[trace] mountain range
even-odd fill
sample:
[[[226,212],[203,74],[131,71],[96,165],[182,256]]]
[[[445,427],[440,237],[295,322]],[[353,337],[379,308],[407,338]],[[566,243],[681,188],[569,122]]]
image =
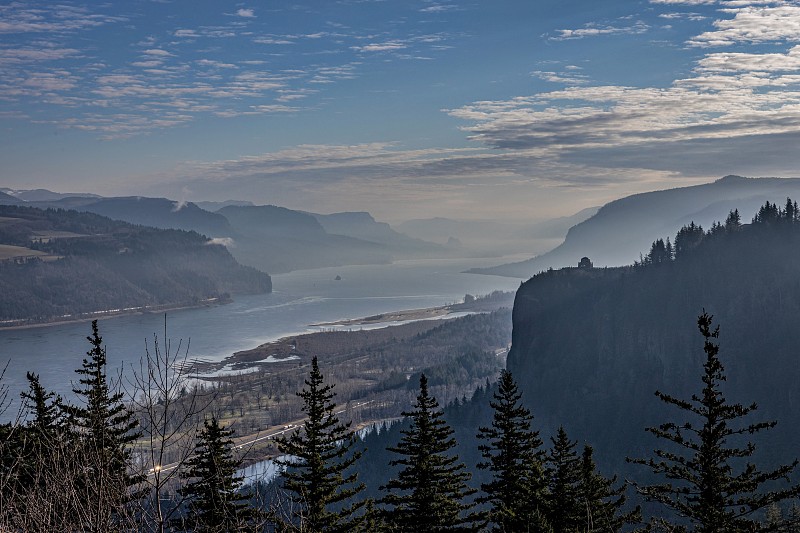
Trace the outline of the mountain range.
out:
[[[61,208],[94,213],[130,223],[166,229],[178,229],[198,232],[226,245],[237,260],[267,272],[280,273],[294,270],[353,264],[374,264],[387,263],[397,258],[448,255],[448,250],[443,246],[406,236],[394,230],[386,223],[378,222],[367,212],[323,214],[308,213],[275,206],[257,206],[245,201],[209,202],[202,203],[209,211],[192,202],[179,202],[164,198],[151,198],[138,196],[105,198],[95,195],[55,193],[41,189],[26,191],[0,189],[0,205],[21,205],[39,208]]]

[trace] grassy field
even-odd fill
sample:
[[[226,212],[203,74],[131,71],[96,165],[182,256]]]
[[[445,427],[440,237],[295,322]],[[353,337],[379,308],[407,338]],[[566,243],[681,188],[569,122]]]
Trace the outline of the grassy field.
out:
[[[0,260],[5,260],[17,257],[40,256],[47,256],[50,254],[24,247],[0,244]]]

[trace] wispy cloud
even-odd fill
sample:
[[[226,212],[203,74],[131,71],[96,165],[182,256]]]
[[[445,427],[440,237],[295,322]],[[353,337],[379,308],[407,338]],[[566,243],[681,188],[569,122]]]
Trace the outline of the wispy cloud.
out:
[[[150,56],[163,57],[168,57],[173,55],[169,52],[161,49],[148,49],[143,51],[143,53]]]
[[[11,34],[42,33],[56,34],[76,32],[88,28],[125,20],[124,17],[107,15],[90,12],[87,8],[57,4],[40,4],[35,7],[30,6],[23,2],[13,2],[0,6],[0,33]]]
[[[0,65],[5,64],[21,64],[35,62],[39,62],[54,61],[81,55],[80,51],[74,48],[40,47],[35,48],[25,47],[23,48],[0,48]]]
[[[681,5],[710,5],[717,4],[719,0],[650,0],[651,5],[652,4]]]
[[[419,9],[419,11],[425,13],[438,13],[451,11],[455,11],[461,9],[461,7],[455,4],[437,4],[439,3]]]
[[[639,34],[644,33],[649,29],[648,25],[641,21],[637,21],[635,24],[627,26],[620,26],[588,24],[585,27],[576,29],[565,29],[557,30],[557,35],[550,38],[556,40],[583,39],[581,38],[609,35]]]
[[[539,70],[531,72],[531,75],[542,80],[554,83],[560,83],[570,85],[580,85],[587,84],[589,80],[588,76],[576,73],[573,69],[567,69],[568,72],[543,71]]]
[[[0,46],[0,67],[4,81],[0,83],[0,99],[30,110],[19,116],[38,115],[38,122],[102,133],[106,138],[145,134],[158,128],[184,124],[204,114],[223,117],[299,113],[319,105],[319,101],[306,104],[307,100],[320,98],[334,84],[358,78],[368,72],[365,63],[408,59],[431,60],[447,49],[448,34],[427,32],[382,20],[374,31],[359,31],[333,20],[298,27],[296,33],[263,31],[278,29],[271,17],[259,17],[259,10],[241,4],[225,13],[221,8],[218,17],[198,17],[196,27],[183,19],[164,17],[145,21],[109,14],[112,4],[92,4],[76,7],[65,4],[45,4],[16,1],[0,7],[0,34],[19,34]],[[96,45],[108,36],[102,25],[119,24],[119,37],[107,47]],[[454,6],[439,2],[423,5],[424,13],[448,11]],[[161,119],[163,109],[180,110],[180,114]],[[419,7],[408,7],[407,12],[424,20]],[[283,57],[291,46],[291,68],[286,67]],[[47,98],[34,103],[28,99],[41,96],[47,86]],[[30,72],[46,74],[49,68],[50,74],[32,79]],[[141,30],[146,26],[158,29],[145,33]],[[126,35],[133,35],[131,43],[123,42]],[[280,13],[284,8],[274,8],[269,14]],[[171,4],[165,3],[163,9],[169,11]]]

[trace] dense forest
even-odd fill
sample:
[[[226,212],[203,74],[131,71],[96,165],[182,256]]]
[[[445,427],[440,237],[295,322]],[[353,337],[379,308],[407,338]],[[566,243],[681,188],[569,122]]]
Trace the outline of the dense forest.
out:
[[[208,239],[194,232],[158,229],[118,222],[95,214],[53,209],[42,210],[28,207],[0,206],[0,250],[5,252],[0,261],[0,319],[5,325],[52,320],[101,311],[148,307],[192,305],[211,300],[226,299],[230,294],[267,292],[271,290],[271,281],[268,275],[238,264],[223,246],[209,243]]]

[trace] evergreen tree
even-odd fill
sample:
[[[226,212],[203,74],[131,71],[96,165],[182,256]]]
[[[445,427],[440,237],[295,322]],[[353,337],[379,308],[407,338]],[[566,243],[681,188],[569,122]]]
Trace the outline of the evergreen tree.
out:
[[[477,437],[485,442],[478,447],[485,461],[478,464],[478,468],[489,470],[493,476],[491,481],[480,486],[484,494],[477,502],[489,504],[488,521],[493,524],[492,531],[502,532],[523,531],[539,532],[549,530],[544,516],[547,486],[543,471],[544,453],[538,431],[530,429],[533,417],[528,409],[522,405],[521,396],[510,372],[502,369],[497,390],[490,405],[494,413],[491,427],[480,427]]]
[[[668,480],[660,484],[636,487],[642,495],[669,508],[695,526],[695,531],[703,533],[727,533],[769,531],[754,519],[754,515],[772,504],[800,494],[800,487],[796,486],[776,491],[762,490],[765,483],[787,478],[797,465],[797,461],[770,471],[761,471],[749,461],[735,474],[734,468],[752,456],[756,446],[749,442],[743,446],[735,446],[730,441],[774,427],[776,422],[761,422],[746,424],[741,420],[756,409],[755,403],[749,406],[728,403],[721,390],[721,385],[726,379],[723,366],[718,356],[719,346],[716,340],[719,335],[719,328],[711,329],[712,317],[704,312],[698,319],[698,327],[704,339],[705,362],[702,380],[704,385],[700,396],[693,395],[690,400],[682,400],[660,392],[655,393],[661,400],[690,414],[693,420],[682,423],[671,422],[647,429],[657,437],[670,441],[680,451],[656,450],[656,458],[631,460],[632,462],[648,466],[655,474],[665,476]]]
[[[133,414],[123,402],[124,394],[117,388],[109,384],[106,373],[106,350],[98,330],[97,319],[92,324],[92,334],[88,337],[91,347],[83,361],[82,368],[75,370],[80,375],[79,386],[72,390],[83,402],[83,406],[64,406],[72,427],[84,466],[82,479],[77,484],[86,501],[91,503],[93,510],[87,517],[89,529],[102,530],[110,526],[114,517],[119,515],[125,503],[136,496],[129,488],[141,481],[142,477],[130,475],[131,452],[129,447],[140,435],[136,430],[138,424]]]
[[[20,440],[18,461],[20,466],[19,482],[24,487],[28,487],[35,483],[41,482],[42,478],[39,474],[39,469],[43,467],[42,460],[46,454],[52,454],[55,449],[63,446],[67,440],[66,427],[63,417],[61,398],[53,392],[46,391],[39,381],[39,375],[29,372],[25,375],[29,383],[29,390],[21,393],[20,395],[28,412],[29,418],[24,428],[19,428]]]
[[[282,474],[284,488],[289,492],[295,516],[294,524],[302,531],[325,532],[342,532],[351,531],[363,521],[363,516],[359,515],[359,510],[365,505],[365,501],[349,503],[364,489],[364,485],[357,482],[357,473],[350,468],[361,457],[361,452],[352,449],[355,442],[355,432],[350,429],[351,423],[343,424],[334,413],[334,385],[322,383],[324,379],[314,356],[310,374],[305,383],[307,387],[297,394],[303,399],[303,411],[307,417],[302,431],[296,431],[288,438],[277,438],[279,450],[293,459],[280,463],[285,468]]]
[[[768,201],[762,206],[761,206],[751,222],[754,224],[762,224],[767,225],[777,222],[781,217],[781,213],[776,203],[771,203]]]
[[[196,530],[220,532],[241,530],[252,524],[255,517],[254,510],[246,503],[249,496],[239,491],[243,478],[235,475],[242,462],[234,457],[232,436],[234,432],[221,427],[215,416],[209,420],[205,420],[203,429],[198,432],[194,455],[186,463],[189,469],[180,476],[188,481],[180,491],[181,495],[187,499],[187,514],[184,525]]]
[[[553,533],[572,533],[577,530],[583,530],[585,513],[582,504],[579,500],[578,488],[582,478],[581,463],[575,450],[576,442],[569,439],[563,427],[559,427],[556,437],[551,439],[552,445],[551,449],[547,455],[546,468],[546,473],[549,483],[547,517]]]
[[[644,260],[644,264],[657,264],[671,261],[672,257],[672,248],[670,244],[668,249],[663,239],[658,239],[652,243],[650,251]]]
[[[593,458],[593,448],[585,444],[581,460],[581,476],[577,492],[579,505],[583,512],[582,525],[580,531],[586,533],[609,533],[621,531],[624,525],[637,522],[640,514],[638,506],[634,511],[625,512],[621,511],[626,501],[625,493],[626,487],[624,483],[615,488],[616,476],[609,479],[598,473]]]
[[[691,223],[682,227],[676,235],[673,247],[674,247],[674,251],[675,259],[680,259],[691,250],[698,246],[702,241],[705,235],[702,226],[696,224],[692,221]]]
[[[741,218],[737,208],[729,212],[729,214],[726,219],[725,224],[726,231],[730,232],[739,230],[741,227]]]
[[[423,373],[420,377],[420,390],[413,411],[401,413],[410,419],[410,427],[401,431],[402,436],[398,445],[387,449],[401,457],[390,462],[390,466],[401,466],[400,472],[381,489],[388,492],[380,502],[387,507],[387,520],[396,530],[404,533],[457,531],[474,529],[475,516],[470,511],[474,505],[464,500],[476,492],[465,484],[471,478],[463,463],[459,463],[457,455],[450,455],[451,451],[456,445],[452,430],[443,418],[443,412],[435,398],[429,395],[426,377]]]
[[[48,391],[41,385],[38,374],[27,372],[26,377],[29,384],[29,391],[21,393],[21,397],[25,403],[31,417],[28,422],[28,428],[33,429],[43,434],[49,434],[56,433],[63,428],[63,417],[61,397],[50,391]]]

